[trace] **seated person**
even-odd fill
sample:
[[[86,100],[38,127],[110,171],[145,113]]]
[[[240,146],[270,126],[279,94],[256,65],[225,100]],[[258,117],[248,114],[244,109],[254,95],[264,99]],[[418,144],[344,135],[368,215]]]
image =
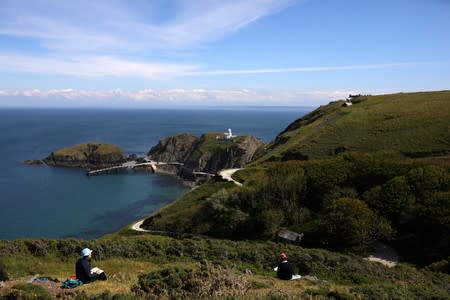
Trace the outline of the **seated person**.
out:
[[[287,261],[287,254],[285,253],[280,253],[278,266],[274,269],[277,273],[277,277],[280,279],[285,280],[292,280],[299,279],[302,277],[299,275],[294,275],[293,272],[293,267],[291,263]]]
[[[91,282],[97,280],[105,280],[107,279],[104,271],[98,268],[91,268],[91,263],[90,263],[92,256],[92,251],[88,248],[86,248],[81,251],[80,257],[76,263],[76,278],[83,282],[83,284]]]

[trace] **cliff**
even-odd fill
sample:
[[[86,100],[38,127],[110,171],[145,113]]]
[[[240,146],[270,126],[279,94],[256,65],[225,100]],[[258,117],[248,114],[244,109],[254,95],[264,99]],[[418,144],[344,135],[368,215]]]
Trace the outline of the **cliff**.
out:
[[[43,160],[48,165],[54,166],[73,167],[91,169],[102,168],[122,163],[126,161],[126,156],[121,148],[114,145],[97,142],[88,142],[90,143],[80,144],[57,150],[53,152]]]
[[[176,172],[183,177],[186,172],[198,172],[215,173],[221,169],[242,167],[252,160],[257,150],[264,146],[263,141],[252,136],[240,136],[230,139],[225,139],[221,133],[216,133],[213,132],[204,134],[199,138],[190,134],[182,134],[169,137],[161,141],[148,152],[148,156],[155,161],[166,162],[175,161],[184,163],[184,168]],[[173,172],[174,168],[166,170]]]

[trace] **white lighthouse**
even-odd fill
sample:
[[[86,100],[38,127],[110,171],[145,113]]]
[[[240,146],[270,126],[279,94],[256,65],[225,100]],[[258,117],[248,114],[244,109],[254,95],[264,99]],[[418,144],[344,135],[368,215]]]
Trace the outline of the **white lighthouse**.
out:
[[[224,133],[226,139],[231,139],[235,137],[236,137],[236,136],[232,134],[232,131],[230,127],[228,130],[229,131]]]

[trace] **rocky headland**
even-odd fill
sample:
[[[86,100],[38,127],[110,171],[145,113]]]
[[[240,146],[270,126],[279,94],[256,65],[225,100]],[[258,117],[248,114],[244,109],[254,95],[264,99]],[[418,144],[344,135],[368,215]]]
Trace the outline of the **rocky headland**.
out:
[[[170,165],[158,167],[164,171],[175,174],[186,180],[191,180],[195,177],[194,174],[200,172],[208,174],[216,174],[219,170],[231,168],[239,168],[244,166],[252,160],[259,149],[265,145],[263,141],[252,136],[237,136],[232,138],[228,138],[221,133],[209,132],[199,137],[186,133],[168,137],[158,142],[147,154],[149,158],[155,161],[166,162],[179,162],[184,164],[181,168]]]

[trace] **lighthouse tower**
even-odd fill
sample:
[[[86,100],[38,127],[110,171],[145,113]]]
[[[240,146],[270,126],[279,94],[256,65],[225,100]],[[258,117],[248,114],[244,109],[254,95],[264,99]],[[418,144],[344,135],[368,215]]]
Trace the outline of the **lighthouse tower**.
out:
[[[232,134],[231,128],[230,128],[227,130],[229,131],[224,133],[226,139],[231,139],[235,137],[236,137],[236,136]]]

